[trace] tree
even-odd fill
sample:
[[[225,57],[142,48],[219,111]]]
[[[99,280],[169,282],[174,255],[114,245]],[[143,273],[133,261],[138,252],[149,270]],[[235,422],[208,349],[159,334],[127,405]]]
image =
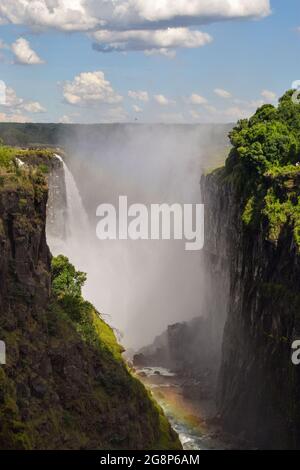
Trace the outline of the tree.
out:
[[[235,128],[229,134],[230,139],[233,146],[226,167],[229,172],[233,171],[237,166],[246,170],[250,174],[262,174],[274,165],[276,166],[294,164],[300,160],[300,105],[292,100],[292,91],[288,91],[280,100],[277,108],[271,105],[264,105],[258,109],[250,119],[240,120]]]
[[[52,285],[53,291],[59,299],[60,298],[66,295],[70,295],[76,297],[81,297],[82,288],[86,281],[87,277],[85,273],[76,270],[74,266],[70,263],[67,257],[61,255],[52,259]]]
[[[60,304],[72,320],[77,322],[81,321],[83,313],[84,302],[82,298],[82,289],[87,278],[86,274],[76,270],[74,266],[69,261],[67,257],[61,255],[52,259],[52,292]]]

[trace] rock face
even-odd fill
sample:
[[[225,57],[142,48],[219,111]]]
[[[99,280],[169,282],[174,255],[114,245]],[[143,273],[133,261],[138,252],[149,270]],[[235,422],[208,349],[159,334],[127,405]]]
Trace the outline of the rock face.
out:
[[[184,376],[188,375],[195,378],[203,377],[203,374],[207,372],[215,378],[218,370],[219,362],[219,351],[215,347],[214,341],[213,324],[208,318],[199,317],[187,322],[174,324],[169,326],[166,332],[156,338],[153,344],[141,349],[134,357],[134,365],[138,367],[164,367],[176,371],[179,375]]]
[[[13,164],[1,174],[0,188],[0,339],[5,341],[7,354],[6,365],[0,367],[0,449],[181,449],[179,441],[160,409],[149,396],[143,385],[131,375],[121,357],[121,350],[112,331],[90,306],[94,326],[93,337],[97,336],[97,348],[83,336],[80,330],[54,302],[51,289],[51,256],[46,242],[45,229],[48,188],[42,171],[29,167],[35,163],[29,160],[27,169],[17,169],[12,173]],[[44,164],[51,170],[50,162],[43,160]]]
[[[300,264],[299,250],[288,222],[284,226],[277,241],[269,239],[263,219],[258,227],[246,228],[242,221],[242,205],[233,181],[224,178],[224,170],[218,170],[202,179],[202,191],[206,208],[206,249],[212,253],[211,263],[208,267],[217,281],[215,288],[216,298],[219,293],[220,279],[225,278],[229,275],[229,288],[224,294],[228,294],[227,319],[224,334],[221,368],[219,377],[218,396],[218,405],[225,429],[251,441],[258,447],[279,449],[300,448],[300,370],[291,363],[291,345],[294,337],[300,334],[300,298],[299,294]],[[299,185],[290,182],[282,187],[296,188],[299,197]]]

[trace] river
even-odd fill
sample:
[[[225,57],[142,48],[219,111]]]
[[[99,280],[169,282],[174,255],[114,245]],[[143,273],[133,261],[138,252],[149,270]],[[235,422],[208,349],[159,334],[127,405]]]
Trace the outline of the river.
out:
[[[202,400],[196,400],[186,396],[184,381],[174,373],[164,368],[158,367],[147,367],[137,370],[138,377],[152,393],[154,397],[163,409],[169,420],[173,428],[178,434],[184,450],[223,450],[235,448],[232,438],[221,431],[220,427],[214,422],[214,418],[216,411],[214,401],[210,398]]]

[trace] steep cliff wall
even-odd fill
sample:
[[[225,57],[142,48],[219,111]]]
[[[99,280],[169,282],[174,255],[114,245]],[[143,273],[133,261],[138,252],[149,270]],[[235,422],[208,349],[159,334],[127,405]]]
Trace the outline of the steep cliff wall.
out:
[[[72,309],[65,309],[53,292],[51,274],[51,256],[46,243],[45,229],[48,189],[45,176],[57,162],[52,160],[51,154],[44,151],[39,154],[11,149],[1,148],[0,156],[0,338],[6,342],[7,364],[0,367],[0,449],[168,449],[181,447],[177,436],[171,429],[162,412],[153,401],[141,383],[131,375],[121,357],[121,350],[111,329],[105,324],[92,306],[80,300],[80,316],[74,319]]]
[[[213,340],[215,333],[214,329],[210,320],[204,317],[198,317],[188,322],[184,322],[170,325],[166,331],[161,335],[150,345],[141,349],[134,357],[134,365],[138,366],[165,367],[177,372],[180,376],[188,375],[197,378],[210,371],[214,377],[218,370],[220,355],[219,353],[220,347],[215,347]],[[222,339],[219,339],[220,344]]]
[[[256,209],[253,209],[252,220],[247,220],[247,204],[245,209],[244,188],[224,169],[218,170],[202,179],[202,189],[206,206],[206,243],[213,251],[220,268],[216,276],[229,276],[229,299],[223,343],[222,362],[219,380],[218,397],[219,410],[226,430],[248,439],[261,448],[300,448],[300,370],[291,363],[291,344],[294,337],[300,334],[300,298],[299,294],[300,266],[299,246],[295,234],[295,224],[291,217],[285,217],[282,208],[289,200],[294,208],[298,205],[300,176],[299,169],[293,167],[264,176],[258,187],[253,183],[253,188],[257,193]],[[267,195],[274,191],[278,198],[278,205],[271,205]],[[215,262],[210,269],[215,272]]]

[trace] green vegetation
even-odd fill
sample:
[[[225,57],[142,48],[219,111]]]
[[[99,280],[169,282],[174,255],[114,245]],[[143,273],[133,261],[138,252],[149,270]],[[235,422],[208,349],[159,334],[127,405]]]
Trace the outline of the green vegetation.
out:
[[[117,360],[122,360],[121,354],[123,349],[117,342],[114,334],[111,328],[101,319],[100,315],[89,302],[85,301],[82,296],[82,288],[87,278],[85,273],[76,270],[74,266],[69,261],[67,257],[61,255],[52,259],[52,289],[54,302],[50,308],[54,309],[58,306],[63,311],[63,315],[68,317],[72,321],[75,326],[77,331],[86,342],[104,352],[108,352]]]
[[[40,146],[47,145],[45,146],[53,145],[57,146],[61,138],[61,134],[69,127],[61,124],[56,124],[16,123],[0,123],[0,137],[4,142],[5,144],[13,146],[23,146],[36,145]]]
[[[300,175],[300,105],[292,102],[292,91],[288,91],[280,100],[277,108],[271,105],[265,105],[258,109],[251,118],[239,121],[237,125],[230,133],[230,139],[233,146],[228,157],[223,175],[226,181],[234,185],[240,198],[242,206],[242,219],[246,227],[252,228],[266,227],[266,235],[269,240],[276,243],[280,237],[283,229],[288,223],[292,228],[295,241],[300,250],[300,193],[299,189]]]
[[[285,94],[279,101],[279,105],[276,109],[273,105],[265,105],[258,109],[254,115],[249,119],[241,120],[235,128],[230,132],[230,139],[233,146],[226,164],[227,168],[231,169],[237,165],[241,165],[251,175],[262,175],[274,166],[284,166],[297,163],[300,157],[300,105],[296,104],[292,101],[292,91]]]
[[[62,255],[52,259],[52,290],[53,296],[49,311],[48,321],[50,334],[57,336],[60,326],[61,319],[72,327],[85,343],[100,356],[103,366],[103,373],[98,380],[98,387],[93,399],[109,407],[114,407],[113,403],[119,400],[119,395],[126,393],[130,401],[127,406],[132,408],[134,414],[134,407],[142,405],[144,418],[146,413],[148,424],[152,424],[157,431],[157,436],[148,449],[177,449],[181,447],[176,435],[172,430],[162,410],[155,402],[150,394],[144,387],[139,380],[133,377],[122,359],[123,348],[117,342],[113,331],[102,319],[100,315],[91,304],[82,298],[82,288],[86,279],[86,274],[76,270],[66,257]],[[125,427],[124,432],[114,436],[111,441],[110,448],[123,448],[128,440]],[[137,430],[131,422],[126,423],[127,431],[133,437]],[[71,412],[64,416],[64,420],[68,425],[75,419]],[[141,420],[141,426],[147,425],[140,416],[135,416],[136,421]]]
[[[31,187],[37,190],[39,186],[43,187],[42,192],[43,194],[45,187],[45,182],[44,175],[48,173],[50,164],[53,157],[53,151],[50,149],[41,149],[37,150],[31,149],[21,149],[21,148],[5,146],[0,144],[0,188],[4,187],[11,190],[16,189],[20,190],[25,189],[26,191]]]
[[[81,290],[86,280],[86,275],[81,272],[76,272],[74,266],[69,263],[67,258],[63,256],[58,257],[53,259],[52,264],[52,290],[61,306],[71,319],[78,322],[82,321],[85,309],[84,308],[84,302],[81,295]]]

